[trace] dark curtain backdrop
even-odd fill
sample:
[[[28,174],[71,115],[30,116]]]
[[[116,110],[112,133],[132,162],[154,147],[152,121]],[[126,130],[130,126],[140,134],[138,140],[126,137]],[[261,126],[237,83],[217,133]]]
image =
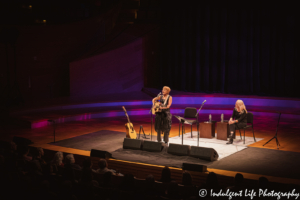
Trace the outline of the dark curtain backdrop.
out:
[[[173,89],[194,92],[245,94],[300,97],[299,64],[299,33],[297,29],[299,25],[297,10],[291,5],[264,5],[258,4],[254,5],[218,4],[207,4],[190,2],[183,4],[164,4],[162,11],[162,20],[160,37],[159,64],[156,73],[156,79],[148,86],[160,89],[166,84]]]

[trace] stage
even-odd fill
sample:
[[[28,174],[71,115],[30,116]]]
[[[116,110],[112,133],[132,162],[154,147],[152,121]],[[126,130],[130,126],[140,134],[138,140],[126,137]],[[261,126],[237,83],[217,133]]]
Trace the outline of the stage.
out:
[[[121,106],[125,106],[137,133],[141,124],[148,138],[150,138],[151,128],[151,118],[149,113],[152,97],[149,91],[155,94],[158,90],[150,89],[146,93],[142,92],[138,93],[118,94],[112,95],[114,100],[110,97],[94,97],[83,99],[57,99],[17,109],[10,113],[10,119],[1,125],[2,139],[9,141],[14,136],[28,138],[34,142],[33,146],[40,147],[54,151],[60,151],[85,156],[89,156],[91,149],[105,150],[111,153],[116,160],[145,164],[181,168],[182,162],[208,165],[208,170],[226,176],[233,176],[237,172],[243,173],[246,178],[257,180],[258,177],[263,175],[274,181],[299,183],[300,176],[297,172],[299,165],[298,159],[300,152],[298,145],[300,141],[300,126],[298,122],[300,117],[299,106],[300,99],[244,96],[213,94],[209,95],[188,93],[172,91],[174,100],[171,110],[172,114],[183,116],[184,108],[189,107],[199,108],[203,99],[208,100],[199,114],[199,122],[208,121],[208,115],[212,114],[213,120],[220,121],[220,115],[224,113],[224,119],[229,119],[236,99],[244,99],[248,111],[254,113],[254,130],[256,139],[254,143],[251,130],[246,130],[246,145],[241,141],[238,134],[233,145],[225,145],[226,141],[219,141],[211,139],[201,140],[199,146],[215,148],[220,157],[218,161],[210,162],[193,158],[185,158],[166,154],[166,148],[160,153],[147,152],[134,150],[122,150],[122,143],[125,136],[125,129],[124,124],[128,122]],[[181,138],[178,137],[178,120],[173,116],[172,127],[170,134],[170,143],[181,143]],[[188,138],[190,134],[190,126],[185,126],[186,134],[184,138],[184,144],[196,145],[196,127],[193,127],[193,138]],[[264,146],[263,145],[275,135],[278,116],[277,110],[282,112],[278,133],[278,137],[280,144],[278,151],[275,140]],[[48,119],[55,120],[56,124],[55,131],[55,144],[53,134],[53,124],[49,123]],[[152,129],[153,135],[152,140],[156,140],[156,132]]]
[[[219,153],[219,159],[216,161],[209,161],[188,156],[180,156],[167,153],[168,146],[164,147],[161,152],[150,152],[141,150],[123,149],[123,139],[126,134],[125,132],[103,130],[101,131],[87,134],[63,140],[50,144],[64,147],[85,150],[93,149],[105,151],[112,153],[112,158],[120,160],[125,160],[133,162],[167,166],[171,167],[182,168],[182,163],[189,163],[193,164],[206,165],[210,168],[221,169],[225,169],[231,171],[238,171],[246,173],[262,174],[270,176],[275,176],[300,179],[300,174],[297,172],[300,167],[300,160],[299,162],[300,153],[286,151],[282,151],[252,147],[247,147],[247,143],[254,143],[253,138],[249,137],[246,139],[246,143],[244,146],[241,139],[235,139],[235,142],[231,145],[226,145],[224,141],[220,141],[213,139],[200,138],[199,146],[213,148]],[[194,132],[192,139],[189,132],[184,135],[184,144],[188,144],[196,146],[196,138],[197,132]],[[177,136],[170,138],[170,143],[177,144],[181,144],[181,139]],[[145,140],[150,140],[151,136],[147,135],[147,139],[141,138]],[[153,136],[152,140],[156,142],[156,136]],[[256,138],[256,141],[261,141],[263,138]]]
[[[125,132],[112,131],[106,130],[96,132],[87,134],[80,136],[59,141],[55,143],[51,142],[50,144],[65,147],[84,150],[89,150],[94,149],[106,151],[111,152],[120,151],[123,147],[123,141],[126,134]],[[244,145],[242,139],[235,139],[233,145],[226,145],[226,141],[216,139],[216,138],[209,139],[207,138],[200,138],[198,146],[203,147],[212,148],[217,151],[219,156],[219,160],[231,155],[244,149],[246,149],[248,144],[254,143],[253,137],[246,137],[246,141]],[[197,146],[197,131],[193,131],[193,136],[192,138],[190,132],[184,134],[183,145]],[[174,136],[169,139],[169,143],[178,144],[182,144],[182,137]],[[152,140],[150,135],[146,135],[145,139],[142,133],[139,139],[150,141],[157,141],[156,136],[152,136]],[[142,161],[150,164],[160,164],[160,162],[151,162],[146,159]],[[200,164],[205,161],[196,160],[191,162]],[[178,163],[169,165],[170,166],[181,167],[182,161],[179,166]],[[256,142],[262,140],[262,138],[256,138]],[[162,162],[161,161],[161,165],[167,165]],[[120,156],[118,159],[122,158]]]

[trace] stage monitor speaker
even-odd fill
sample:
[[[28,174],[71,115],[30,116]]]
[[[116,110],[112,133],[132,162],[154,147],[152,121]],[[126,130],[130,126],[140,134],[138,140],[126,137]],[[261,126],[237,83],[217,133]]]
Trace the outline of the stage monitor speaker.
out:
[[[123,147],[125,149],[134,149],[141,150],[143,145],[143,140],[139,139],[124,138]]]
[[[34,143],[30,140],[25,138],[14,136],[13,138],[13,142],[17,144],[19,146],[27,146],[31,144],[32,144]]]
[[[143,144],[143,150],[146,151],[161,152],[164,146],[162,142],[149,141],[145,140]]]
[[[112,156],[112,154],[106,151],[97,150],[95,149],[91,149],[90,156],[91,157],[106,158],[111,158]]]
[[[180,155],[188,156],[190,154],[191,146],[187,145],[176,144],[170,143],[168,149],[168,151],[167,151],[169,154]]]
[[[182,169],[185,170],[192,171],[203,172],[207,172],[207,166],[205,165],[192,164],[188,163],[183,163],[182,165]]]
[[[219,155],[218,154],[215,150],[216,149],[203,147],[192,146],[191,149],[190,156],[199,158],[205,160],[211,161],[215,161],[218,160]]]

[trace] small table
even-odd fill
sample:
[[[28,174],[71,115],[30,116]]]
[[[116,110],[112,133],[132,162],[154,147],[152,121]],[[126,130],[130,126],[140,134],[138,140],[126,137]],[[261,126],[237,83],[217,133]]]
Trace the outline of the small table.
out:
[[[229,138],[230,133],[229,126],[228,122],[217,122],[217,139],[222,140],[227,140],[228,136]],[[235,133],[233,137],[235,140]]]
[[[203,122],[201,122],[200,125],[200,138],[211,138],[215,137],[215,123]]]

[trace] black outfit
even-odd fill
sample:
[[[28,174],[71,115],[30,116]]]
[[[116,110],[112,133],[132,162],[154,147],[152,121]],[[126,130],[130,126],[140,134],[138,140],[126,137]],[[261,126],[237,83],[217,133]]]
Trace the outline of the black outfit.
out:
[[[239,122],[235,123],[229,125],[230,133],[230,142],[228,143],[232,143],[233,139],[233,134],[235,134],[235,130],[238,129],[240,129],[246,126],[247,124],[247,114],[245,110],[243,112],[239,113],[236,109],[237,108],[234,108],[231,118],[234,120],[239,120],[237,121]]]
[[[167,143],[168,143],[169,139],[169,133],[171,128],[172,122],[172,115],[170,112],[170,108],[166,108],[168,109],[162,109],[162,111],[161,112],[157,112],[155,118],[155,130],[157,133],[157,138],[158,142],[161,142],[161,132],[163,132],[164,136],[164,142]],[[160,106],[164,107],[168,107],[167,106],[171,97],[171,96],[165,100],[164,98],[163,100],[163,95],[161,95],[160,101],[162,105]],[[167,101],[166,103],[164,102]]]

